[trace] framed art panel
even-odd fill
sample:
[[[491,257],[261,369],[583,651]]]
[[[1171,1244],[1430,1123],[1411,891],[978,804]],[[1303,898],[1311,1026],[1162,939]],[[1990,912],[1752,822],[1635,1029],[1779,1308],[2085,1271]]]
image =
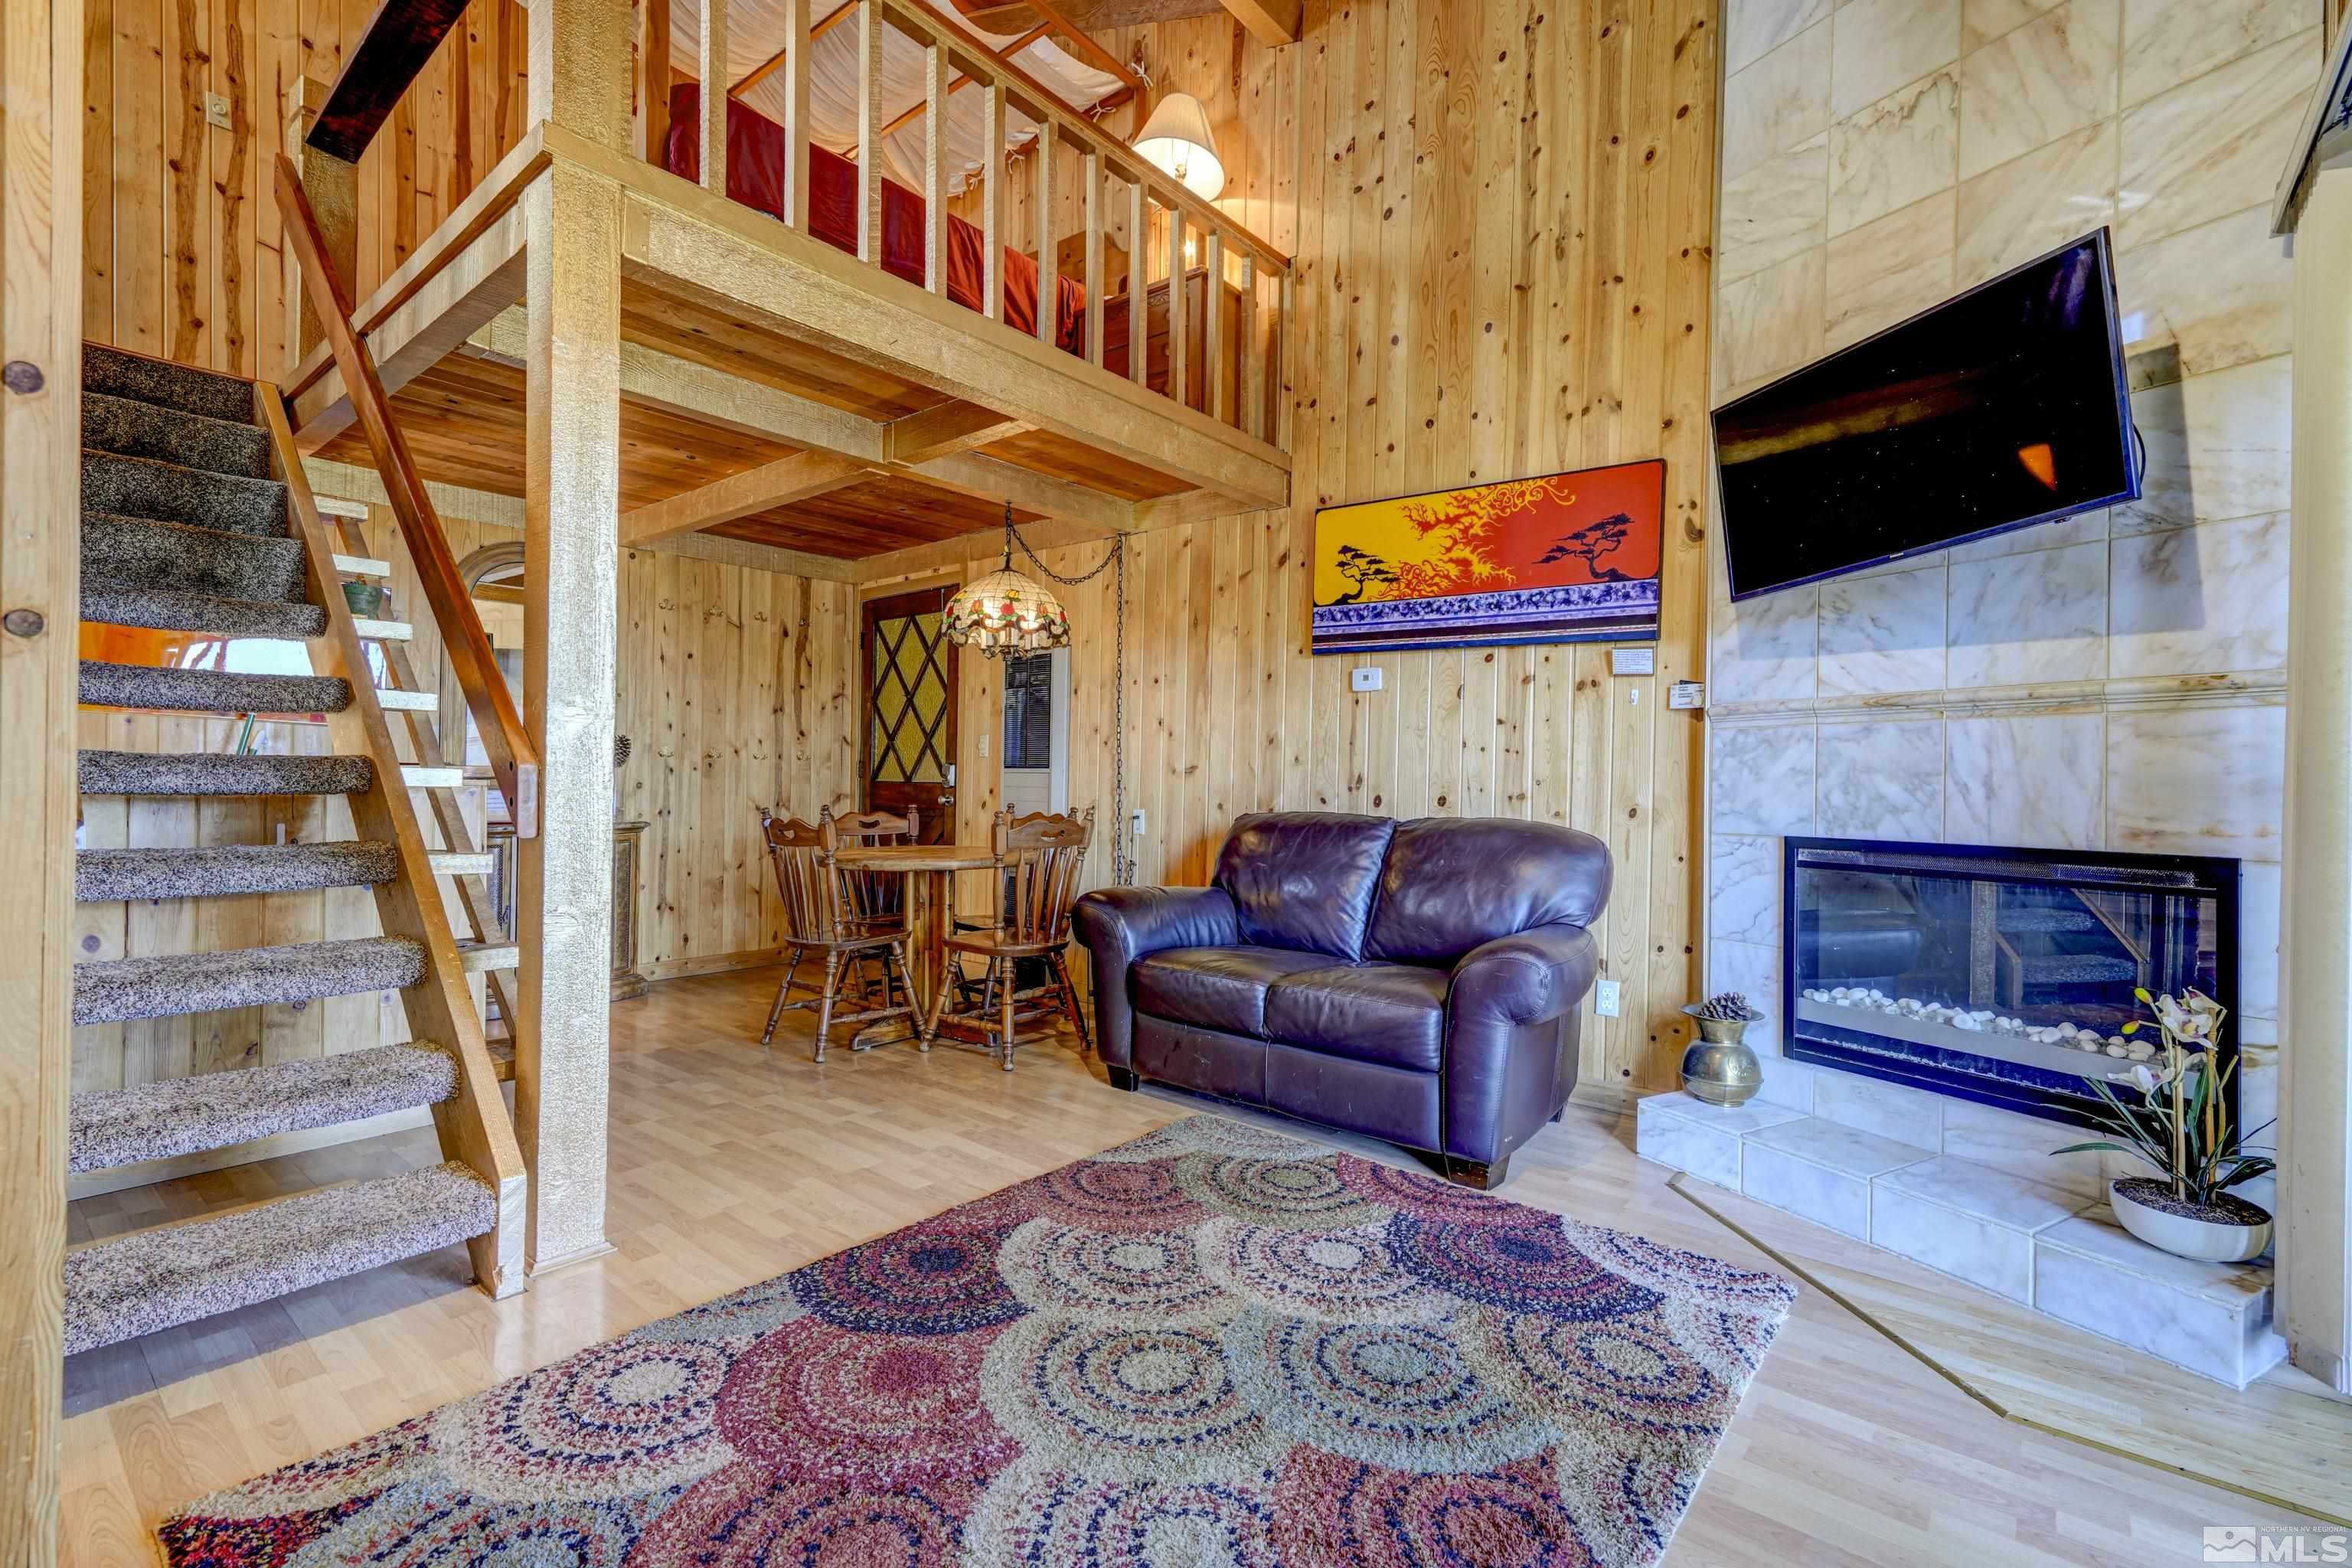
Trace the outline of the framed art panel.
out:
[[[1325,509],[1317,512],[1310,645],[1315,654],[1526,643],[1656,640],[1665,465],[1660,458]]]

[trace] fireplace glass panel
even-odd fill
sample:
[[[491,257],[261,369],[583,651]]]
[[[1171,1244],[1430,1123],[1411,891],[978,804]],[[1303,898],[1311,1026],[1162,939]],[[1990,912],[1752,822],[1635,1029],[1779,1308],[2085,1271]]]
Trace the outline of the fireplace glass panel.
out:
[[[2083,1125],[2099,1106],[2089,1079],[2126,1082],[2135,1063],[2154,1060],[2161,1043],[2151,1024],[2127,1036],[2123,1026],[2148,1015],[2133,992],[2178,993],[2191,986],[2233,1006],[2236,978],[2237,862],[2200,858],[2122,856],[1794,838],[1787,840],[1783,1015],[1790,1056]]]

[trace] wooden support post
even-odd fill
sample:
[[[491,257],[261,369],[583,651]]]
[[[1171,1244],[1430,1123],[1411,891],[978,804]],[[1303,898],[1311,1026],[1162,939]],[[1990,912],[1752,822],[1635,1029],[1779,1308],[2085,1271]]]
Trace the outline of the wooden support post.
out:
[[[1166,393],[1181,405],[1187,404],[1188,360],[1186,277],[1184,248],[1186,225],[1182,210],[1171,201],[1168,204],[1167,259],[1168,380]]]
[[[727,129],[730,100],[728,94],[708,90],[709,84],[729,79],[728,0],[702,0],[698,54],[698,80],[705,86],[699,100],[698,132],[699,180],[703,188],[724,195],[728,190]]]
[[[1050,115],[1041,112],[1032,154],[1034,161],[1034,227],[1037,258],[1034,336],[1048,346],[1055,342],[1058,313],[1058,282],[1055,174],[1057,142],[1055,126]]]
[[[356,282],[357,200],[357,165],[310,146],[306,139],[329,95],[329,85],[304,75],[295,83],[298,101],[284,128],[284,151],[293,162],[312,210],[329,258],[340,278]],[[289,315],[286,340],[289,359],[281,373],[300,363],[324,340],[324,329],[306,293],[299,262],[290,246],[283,248],[284,292]]]
[[[790,227],[806,233],[810,209],[810,140],[811,131],[810,84],[810,56],[811,41],[809,0],[784,0],[787,14],[785,81],[785,127],[788,159],[784,219]]]
[[[925,288],[933,294],[944,296],[947,289],[947,239],[949,221],[946,169],[948,158],[947,109],[950,93],[950,59],[945,47],[935,37],[926,47],[924,73],[926,114],[924,185],[925,204]]]
[[[604,1232],[612,857],[610,841],[620,496],[620,332],[622,190],[609,179],[559,158],[523,194],[526,231],[525,708],[542,766],[540,836],[518,842],[516,1122],[531,1179],[527,1266],[534,1271],[607,1251]],[[600,124],[626,101],[625,10],[604,0],[535,0],[529,11],[532,104]],[[550,101],[541,72],[569,61],[573,76]]]
[[[2342,285],[2352,263],[2352,167],[2315,171],[2294,237],[2292,540],[2290,543],[2283,969],[2285,988],[2278,1093],[2281,1232],[2278,1248],[2279,1317],[2294,1364],[2341,1392],[2352,1393],[2352,1059],[2347,1059],[2343,997],[2352,980],[2352,781],[2342,763],[2352,743],[2352,305]]]
[[[1150,328],[1148,282],[1149,237],[1148,233],[1149,208],[1145,185],[1139,179],[1129,185],[1128,252],[1129,256],[1128,317],[1129,373],[1131,383],[1139,387],[1148,386]]]
[[[982,314],[991,321],[1003,320],[1003,202],[1006,179],[1005,105],[1003,89],[992,79],[982,82],[982,223],[983,255]]]
[[[9,895],[0,917],[8,958],[0,967],[0,1558],[11,1568],[47,1568],[57,1562],[61,1491],[62,1279],[67,1231],[65,1171],[69,1079],[76,775],[79,466],[82,263],[78,175],[82,161],[84,26],[80,0],[10,0],[0,36],[0,101],[5,104],[5,136],[0,139],[0,353],[9,367],[0,397],[0,861],[7,865]]]
[[[1088,363],[1100,368],[1104,361],[1104,327],[1107,311],[1103,298],[1104,228],[1103,170],[1100,154],[1090,150],[1082,160],[1085,188],[1084,289],[1086,297],[1084,331],[1085,353]]]
[[[882,116],[881,50],[884,24],[881,6],[870,0],[858,7],[858,218],[857,253],[861,261],[878,267],[882,258],[883,173],[880,126]]]

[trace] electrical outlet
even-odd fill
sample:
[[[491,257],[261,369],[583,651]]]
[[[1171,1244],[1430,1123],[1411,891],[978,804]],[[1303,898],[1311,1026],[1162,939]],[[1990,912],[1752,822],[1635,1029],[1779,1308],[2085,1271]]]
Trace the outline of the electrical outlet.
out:
[[[226,95],[207,92],[204,97],[205,117],[208,124],[215,128],[234,129],[231,114],[231,102]]]
[[[991,739],[984,729],[978,738],[978,755],[983,759],[989,757]]]
[[[1142,808],[1137,808],[1131,814],[1131,831],[1133,836],[1139,839],[1146,835],[1146,811]]]
[[[1381,666],[1356,668],[1350,671],[1351,689],[1358,692],[1376,691],[1383,689],[1383,670]]]
[[[1600,980],[1596,987],[1596,1012],[1600,1016],[1615,1017],[1620,1016],[1622,1007],[1621,983],[1613,980]]]

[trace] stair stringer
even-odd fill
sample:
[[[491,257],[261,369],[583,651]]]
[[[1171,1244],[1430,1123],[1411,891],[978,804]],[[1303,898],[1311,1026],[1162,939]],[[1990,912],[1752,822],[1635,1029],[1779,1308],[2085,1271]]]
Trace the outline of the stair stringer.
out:
[[[266,382],[255,384],[256,418],[270,435],[272,476],[287,485],[289,528],[303,545],[307,593],[329,616],[326,631],[308,643],[315,672],[344,678],[352,691],[347,709],[326,716],[332,752],[368,755],[374,764],[368,790],[347,797],[358,837],[393,843],[399,856],[400,874],[373,889],[382,931],[420,942],[426,952],[424,974],[401,993],[413,1037],[446,1044],[459,1067],[457,1093],[432,1108],[442,1152],[481,1176],[496,1195],[497,1224],[467,1242],[480,1286],[494,1299],[523,1290],[528,1186],[526,1168],[469,990],[440,892],[364,653],[336,572],[335,551],[308,485],[278,387]]]

